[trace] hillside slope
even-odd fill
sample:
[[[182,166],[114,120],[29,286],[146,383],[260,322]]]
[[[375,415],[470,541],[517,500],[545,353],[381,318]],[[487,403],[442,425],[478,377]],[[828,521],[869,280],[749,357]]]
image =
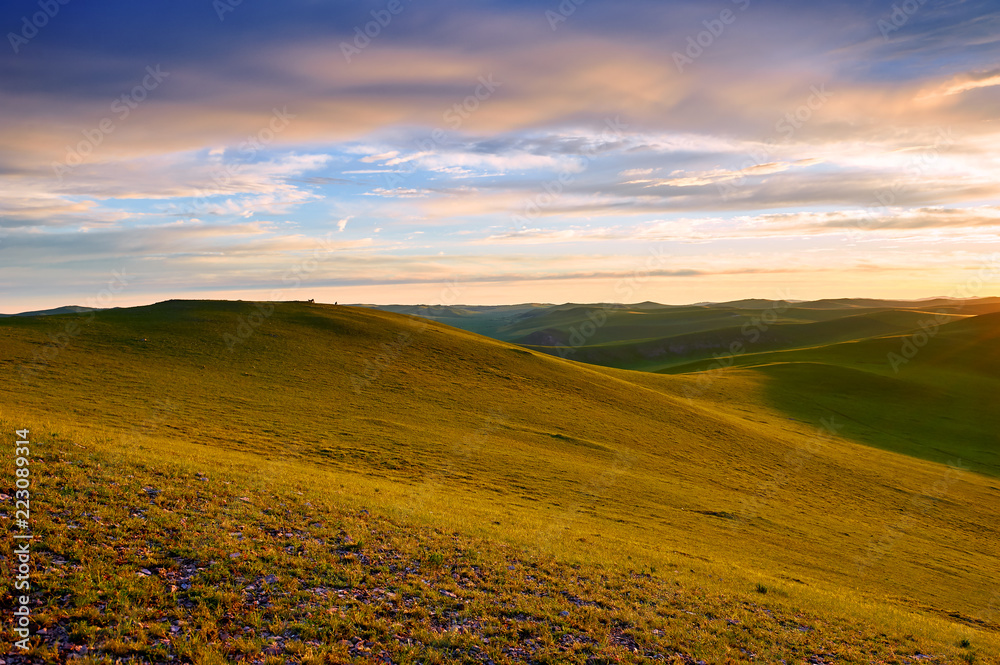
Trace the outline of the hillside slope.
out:
[[[835,414],[842,416],[844,435],[861,442],[939,462],[962,460],[970,469],[1000,477],[1000,414],[996,396],[1000,390],[1000,313],[990,313],[949,323],[942,317],[940,326],[924,326],[911,333],[796,350],[738,354],[710,363],[704,361],[667,368],[664,372],[689,375],[696,382],[709,384],[725,379],[751,375],[767,382],[769,402],[797,418],[812,419]]]
[[[919,329],[920,322],[937,316],[946,321],[961,321],[961,316],[905,310],[879,310],[870,313],[845,315],[813,322],[790,322],[765,324],[761,319],[741,315],[736,319],[742,323],[659,338],[574,346],[572,338],[556,336],[552,333],[530,335],[518,341],[531,349],[592,364],[614,367],[652,371],[719,355],[727,355],[734,345],[757,352],[802,348],[888,335]],[[548,344],[540,345],[529,343],[539,337]],[[612,330],[608,334],[622,336],[624,332]],[[789,317],[783,314],[779,320],[787,321]]]
[[[627,304],[604,303],[547,305],[537,303],[503,306],[376,306],[381,310],[426,317],[456,327],[502,340],[527,345],[550,346],[598,346],[658,340],[681,335],[735,328],[748,324],[755,326],[764,316],[768,326],[798,323],[814,323],[855,316],[860,323],[879,321],[892,325],[894,330],[905,330],[905,322],[940,313],[958,318],[1000,311],[1000,298],[949,299],[937,298],[913,301],[898,301],[863,299],[841,299],[806,302],[791,302],[757,299],[720,303],[705,303],[689,305],[666,305],[650,302]],[[866,336],[860,331],[850,338],[857,339]]]
[[[925,615],[961,627],[982,644],[997,630],[989,593],[1000,565],[1000,490],[995,479],[856,444],[788,416],[770,396],[769,382],[757,374],[734,375],[691,398],[695,378],[629,372],[569,362],[421,319],[367,309],[300,303],[272,304],[173,301],[148,307],[99,312],[91,315],[0,320],[0,370],[23,381],[0,384],[0,403],[7,418],[47,422],[141,442],[161,452],[198,446],[219,455],[257,455],[262,466],[301,465],[326,483],[355,488],[373,510],[591,565],[691,568],[731,590],[760,579],[780,586],[793,605],[838,616],[892,616],[912,632]]]

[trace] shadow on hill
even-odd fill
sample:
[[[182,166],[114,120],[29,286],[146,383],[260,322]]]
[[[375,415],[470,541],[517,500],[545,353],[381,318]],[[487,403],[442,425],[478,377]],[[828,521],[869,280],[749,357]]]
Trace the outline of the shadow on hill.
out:
[[[794,417],[813,420],[824,414],[839,416],[845,436],[866,444],[938,462],[961,462],[966,468],[1000,477],[1000,411],[996,407],[1000,378],[1000,314],[989,314],[945,325],[929,336],[910,335],[839,345],[811,352],[812,363],[803,358],[794,362],[764,364],[753,370],[769,377],[769,394],[775,405]],[[795,354],[788,354],[788,360],[796,360]],[[824,356],[827,362],[814,362]]]

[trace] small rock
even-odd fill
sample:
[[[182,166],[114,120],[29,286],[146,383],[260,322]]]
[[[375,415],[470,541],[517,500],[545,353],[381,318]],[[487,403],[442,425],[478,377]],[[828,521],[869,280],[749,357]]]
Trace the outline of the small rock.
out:
[[[568,617],[570,613],[567,611],[561,611],[560,613],[559,611],[559,616],[564,617]]]

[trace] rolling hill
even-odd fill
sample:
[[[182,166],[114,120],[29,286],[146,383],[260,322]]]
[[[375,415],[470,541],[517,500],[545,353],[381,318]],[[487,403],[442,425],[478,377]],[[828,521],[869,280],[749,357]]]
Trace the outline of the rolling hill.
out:
[[[910,333],[795,350],[738,354],[710,363],[699,362],[668,368],[664,372],[685,375],[707,385],[726,375],[748,374],[769,379],[771,401],[783,410],[798,418],[814,418],[827,414],[840,414],[846,435],[864,443],[940,462],[961,459],[975,471],[1000,477],[1000,412],[996,407],[996,396],[1000,383],[1000,313],[991,313],[947,323],[943,317],[939,326],[921,327]]]
[[[1000,298],[956,299],[936,298],[914,301],[899,301],[864,299],[836,299],[806,302],[771,301],[759,299],[681,306],[663,305],[648,302],[630,305],[606,304],[522,305],[506,307],[431,307],[389,306],[382,309],[421,316],[546,353],[586,363],[628,369],[655,371],[728,353],[733,344],[751,347],[752,352],[801,348],[902,333],[918,329],[923,321],[934,320],[935,325],[1000,310]]]
[[[657,339],[575,345],[573,338],[555,341],[550,334],[543,337],[547,345],[531,344],[539,335],[528,336],[519,341],[529,348],[587,363],[614,367],[652,371],[707,358],[729,354],[731,348],[753,348],[755,352],[777,349],[796,349],[901,333],[919,328],[919,322],[935,316],[926,312],[889,310],[846,316],[816,322],[764,324],[760,318],[739,315],[739,325],[674,335]],[[940,315],[949,320],[960,320],[960,315]],[[621,331],[608,331],[613,335]]]
[[[25,317],[64,314],[78,314],[93,311],[98,311],[97,308],[78,306],[66,306],[51,309],[32,311],[15,314],[0,314],[0,317],[5,317],[16,316]]]
[[[397,661],[641,660],[655,655],[678,662],[745,660],[951,662],[1000,652],[994,588],[1000,564],[1000,482],[964,467],[991,465],[989,456],[966,456],[965,442],[941,440],[943,451],[963,457],[962,468],[931,461],[920,447],[872,445],[824,402],[802,408],[792,397],[810,377],[784,374],[762,355],[757,368],[730,368],[710,376],[642,373],[576,363],[416,317],[366,308],[300,303],[169,301],[157,305],[76,315],[7,318],[0,321],[0,417],[9,429],[29,427],[40,436],[38,470],[44,490],[37,502],[42,624],[97,653],[224,663],[257,656],[271,640],[304,663],[373,658],[378,648]],[[957,342],[925,350],[928,366],[917,392],[945,375],[958,384],[978,365],[986,386],[995,357],[976,360],[994,337],[980,317],[945,325],[938,338]],[[896,379],[880,369],[885,384],[859,385],[832,373],[846,401],[896,389]],[[171,616],[155,656],[139,648],[152,623],[142,608],[158,607]],[[901,393],[881,426],[920,414],[926,405]],[[41,637],[38,652],[55,663],[67,655]],[[142,587],[115,587],[100,572],[112,571]],[[94,616],[84,609],[98,597],[107,611]],[[291,578],[273,572],[278,563],[295,567]],[[254,595],[280,584],[263,602]]]

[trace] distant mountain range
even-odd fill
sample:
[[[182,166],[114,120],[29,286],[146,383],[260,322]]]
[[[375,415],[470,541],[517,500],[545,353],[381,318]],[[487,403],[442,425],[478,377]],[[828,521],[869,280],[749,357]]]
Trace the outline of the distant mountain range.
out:
[[[658,371],[740,349],[739,353],[787,350],[905,333],[919,328],[929,319],[942,323],[1000,311],[1000,298],[957,299],[937,297],[919,300],[827,299],[812,301],[782,301],[755,299],[685,305],[666,305],[650,302],[624,305],[604,303],[586,304],[568,303],[559,305],[534,303],[500,306],[365,305],[386,311],[428,318],[442,323],[549,354],[593,364],[619,368]]]
[[[23,317],[34,316],[44,316],[79,313],[84,313],[94,311],[100,311],[100,308],[93,308],[78,306],[64,306],[52,309],[25,312],[14,314],[0,314],[0,317],[8,317],[19,316]]]

